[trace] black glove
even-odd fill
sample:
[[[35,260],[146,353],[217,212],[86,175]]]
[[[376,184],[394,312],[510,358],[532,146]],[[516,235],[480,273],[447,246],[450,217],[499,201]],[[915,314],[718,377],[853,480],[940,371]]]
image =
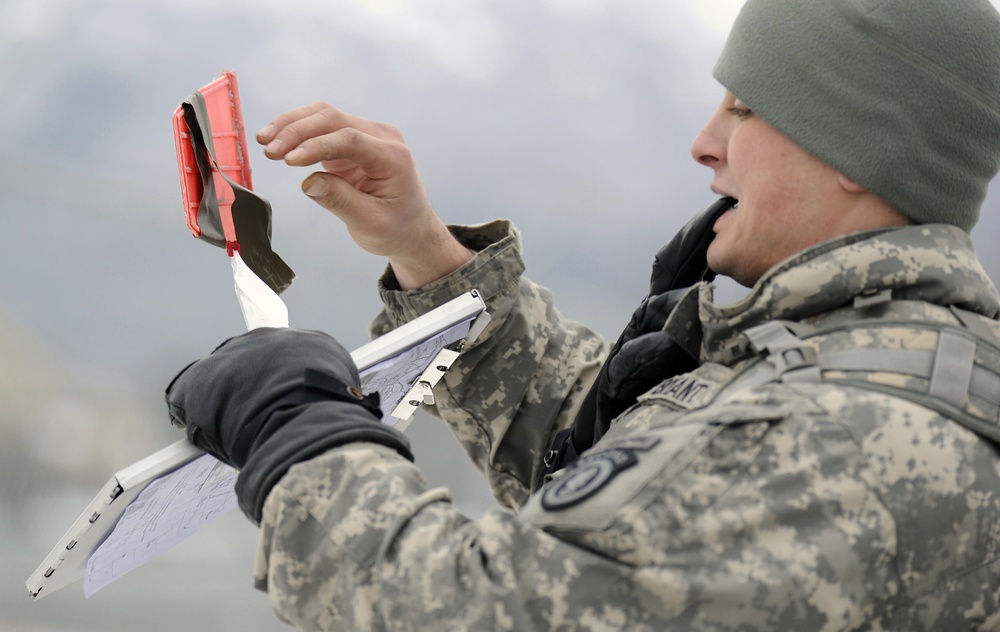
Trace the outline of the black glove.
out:
[[[635,402],[638,397],[666,378],[688,372],[697,368],[698,362],[673,341],[671,337],[662,330],[668,317],[689,288],[680,288],[649,297],[642,302],[605,363],[594,388],[599,429],[603,435],[613,420]],[[595,441],[601,437],[595,436]]]
[[[576,459],[577,455],[595,444],[609,428],[612,420],[634,403],[637,397],[665,379],[691,371],[699,365],[697,359],[693,358],[662,331],[668,317],[688,288],[704,280],[712,280],[714,276],[707,264],[707,250],[715,235],[712,229],[718,218],[735,204],[735,199],[724,197],[715,202],[692,219],[655,255],[648,296],[640,305],[611,351],[572,426],[560,432],[546,458],[535,488],[540,486],[545,475],[563,468]]]
[[[224,342],[209,356],[193,363],[179,373],[166,389],[166,399],[172,423],[186,428],[190,442],[241,471],[235,488],[242,511],[258,523],[266,496],[290,467],[338,446],[359,441],[378,443],[395,449],[412,462],[413,458],[406,438],[396,430],[378,422],[381,416],[377,396],[363,396],[357,370],[348,352],[330,336],[320,332],[289,329],[259,328]]]
[[[713,226],[719,217],[736,202],[731,198],[721,198],[693,218],[655,255],[648,296],[642,302],[611,351],[587,399],[593,397],[596,420],[590,446],[597,442],[608,428],[612,420],[635,402],[636,398],[666,378],[685,373],[697,367],[698,362],[672,340],[662,329],[668,317],[689,287],[701,281],[714,279],[714,275],[708,267],[706,259],[708,247],[714,238]],[[580,414],[588,414],[586,404]]]

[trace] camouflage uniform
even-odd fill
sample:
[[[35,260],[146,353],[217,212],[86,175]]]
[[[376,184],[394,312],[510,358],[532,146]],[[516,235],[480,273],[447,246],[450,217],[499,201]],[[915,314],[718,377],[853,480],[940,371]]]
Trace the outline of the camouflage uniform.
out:
[[[742,303],[716,307],[709,285],[694,288],[665,325],[682,344],[701,353],[702,367],[659,384],[617,420],[603,440],[533,496],[528,492],[553,434],[571,420],[606,351],[596,334],[558,316],[547,291],[523,279],[518,236],[507,223],[454,230],[478,255],[467,267],[416,292],[383,291],[387,308],[373,324],[379,334],[472,287],[481,289],[495,321],[438,386],[436,413],[446,421],[487,476],[499,500],[507,506],[472,522],[452,508],[446,489],[427,490],[417,467],[386,448],[365,443],[339,448],[293,468],[270,494],[264,512],[256,575],[280,616],[308,630],[937,630],[1000,629],[1000,466],[997,445],[986,437],[1000,421],[1000,301],[963,231],[944,225],[926,225],[847,236],[813,248],[771,270]],[[838,359],[860,350],[891,350],[889,366],[864,370],[796,365],[781,367],[776,347],[767,356],[748,334],[759,324],[779,320],[798,332],[804,356]],[[977,390],[958,397],[934,384],[951,384],[963,368],[943,365],[932,380],[920,375],[908,359],[931,358],[946,338],[941,327],[973,341]]]

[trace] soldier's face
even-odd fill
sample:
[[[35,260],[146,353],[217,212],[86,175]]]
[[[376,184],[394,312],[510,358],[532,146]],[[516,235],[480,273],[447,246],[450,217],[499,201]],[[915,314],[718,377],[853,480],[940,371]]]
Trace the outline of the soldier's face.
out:
[[[717,194],[731,196],[739,201],[739,205],[722,216],[714,226],[716,235],[708,251],[708,264],[715,272],[731,277],[743,285],[751,286],[773,265],[807,247],[836,236],[836,209],[830,206],[840,192],[839,173],[800,147],[752,112],[729,92],[694,142],[691,151],[696,161],[713,169],[714,176],[711,188]]]

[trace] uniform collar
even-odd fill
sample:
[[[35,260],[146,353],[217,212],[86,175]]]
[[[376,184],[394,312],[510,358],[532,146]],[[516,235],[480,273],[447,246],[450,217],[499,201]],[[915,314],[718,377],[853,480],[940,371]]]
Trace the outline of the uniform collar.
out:
[[[762,277],[742,301],[729,305],[718,305],[713,302],[713,285],[701,284],[686,297],[677,308],[684,312],[672,314],[665,328],[691,353],[699,348],[703,359],[727,363],[723,352],[742,331],[766,321],[775,320],[801,321],[852,303],[856,297],[890,290],[893,299],[926,301],[937,305],[958,307],[995,319],[1000,315],[1000,301],[995,287],[975,256],[970,236],[958,227],[942,224],[926,224],[850,234],[809,248],[776,265]]]

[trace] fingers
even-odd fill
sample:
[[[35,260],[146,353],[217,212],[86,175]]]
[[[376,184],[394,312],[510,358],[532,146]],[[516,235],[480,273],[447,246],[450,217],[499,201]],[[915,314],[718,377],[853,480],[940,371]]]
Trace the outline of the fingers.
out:
[[[359,118],[345,113],[325,103],[319,102],[306,106],[297,108],[279,116],[257,133],[257,141],[265,146],[265,155],[273,160],[288,159],[289,154],[300,148],[303,144],[328,135],[348,130],[352,130],[375,138],[402,142],[402,136],[394,126]],[[337,157],[326,158],[322,157],[310,163],[301,162],[304,156],[297,153],[291,164],[310,164],[327,159],[333,160]]]
[[[384,141],[350,127],[319,136],[312,137],[304,141],[284,156],[285,161],[291,166],[306,166],[322,162],[328,171],[339,172],[354,167],[358,167],[370,175],[378,177],[380,171],[384,170],[388,163],[398,164],[400,155],[406,150],[389,141]]]
[[[412,282],[415,288],[462,265],[472,255],[452,237],[431,207],[412,156],[399,130],[391,125],[362,119],[345,113],[324,103],[315,103],[282,114],[257,134],[257,141],[265,145],[265,155],[293,166],[319,165],[320,170],[307,177],[302,185],[303,192],[321,206],[338,216],[345,224],[355,242],[368,252],[388,256],[395,269],[398,262],[397,277],[401,284]],[[441,247],[427,248],[428,243],[444,243]],[[455,265],[451,263],[466,255],[466,259]],[[430,265],[423,260],[428,257],[436,259]],[[437,265],[437,260],[444,260],[447,266]],[[449,266],[448,270],[439,273],[439,268]]]
[[[325,103],[319,102],[283,113],[257,134],[257,141],[265,145],[265,155],[293,166],[321,165],[323,172],[309,177],[303,184],[303,190],[323,206],[339,214],[357,206],[370,206],[377,202],[419,212],[426,204],[425,195],[411,155],[398,129],[394,126],[349,115]]]
[[[267,145],[274,141],[278,134],[289,125],[301,120],[312,116],[330,105],[320,102],[309,105],[297,108],[278,116],[256,134],[256,138],[259,144]]]

